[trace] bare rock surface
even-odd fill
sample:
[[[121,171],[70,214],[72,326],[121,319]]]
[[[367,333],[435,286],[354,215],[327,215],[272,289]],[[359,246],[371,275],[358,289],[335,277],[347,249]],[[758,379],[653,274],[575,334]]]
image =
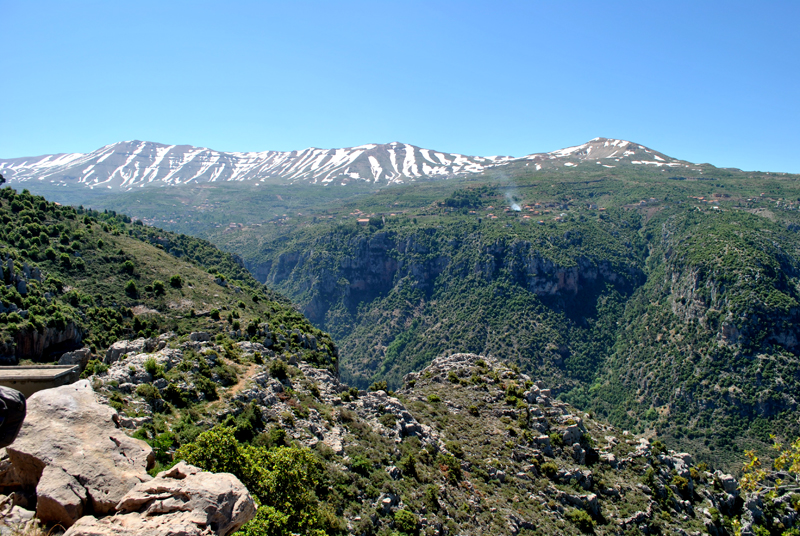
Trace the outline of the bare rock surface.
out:
[[[44,468],[42,476],[36,489],[37,503],[36,515],[41,521],[59,523],[67,528],[83,515],[84,507],[88,502],[87,490],[73,477],[57,466],[49,465]]]
[[[45,521],[52,521],[68,524],[83,512],[110,513],[125,494],[138,484],[150,480],[147,470],[154,462],[152,449],[143,441],[129,437],[117,426],[117,412],[99,401],[88,381],[83,380],[73,384],[37,392],[28,399],[28,414],[17,439],[7,450],[17,480],[23,488],[41,493],[41,505],[37,515]]]
[[[155,479],[138,485],[127,493],[119,502],[116,515],[98,519],[93,516],[85,516],[69,529],[65,536],[130,536],[144,534],[155,536],[197,536],[214,535],[225,536],[234,532],[254,517],[256,509],[252,498],[242,483],[232,474],[205,472],[198,468],[182,462],[168,470],[160,473]]]

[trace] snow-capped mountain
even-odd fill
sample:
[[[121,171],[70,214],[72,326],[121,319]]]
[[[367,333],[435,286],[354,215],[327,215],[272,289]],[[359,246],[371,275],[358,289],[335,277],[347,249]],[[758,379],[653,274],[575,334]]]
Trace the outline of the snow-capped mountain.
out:
[[[694,166],[686,161],[678,160],[633,142],[623,140],[603,138],[596,138],[584,144],[554,151],[547,153],[536,153],[515,160],[534,164],[534,168],[538,170],[548,167],[575,167],[583,163],[594,163],[608,168],[612,168],[622,164],[662,167]]]
[[[545,167],[574,166],[592,161],[610,168],[622,163],[673,167],[687,164],[637,144],[622,140],[596,138],[585,144],[547,153],[539,153],[517,158],[502,156],[481,157],[439,152],[402,143],[372,144],[340,149],[321,149],[311,148],[300,151],[222,152],[186,145],[166,145],[152,142],[128,141],[108,145],[88,154],[79,153],[51,155],[0,160],[0,173],[11,182],[41,181],[55,185],[71,186],[75,185],[124,191],[154,183],[172,185],[221,181],[262,181],[267,179],[324,184],[345,184],[349,182],[365,182],[383,184],[401,183],[424,179],[445,178],[483,172],[491,168],[523,162],[539,170]]]
[[[339,184],[357,181],[380,183],[401,183],[422,178],[442,178],[478,172],[507,161],[511,157],[479,157],[439,152],[397,142],[379,145],[373,144],[341,149],[310,149],[287,152],[222,152],[185,145],[166,145],[152,142],[128,141],[105,146],[89,154],[75,153],[0,160],[0,171],[8,180],[22,182],[34,180],[125,190],[155,182],[178,184],[224,181],[258,181],[270,178],[279,178],[288,182],[333,183]]]

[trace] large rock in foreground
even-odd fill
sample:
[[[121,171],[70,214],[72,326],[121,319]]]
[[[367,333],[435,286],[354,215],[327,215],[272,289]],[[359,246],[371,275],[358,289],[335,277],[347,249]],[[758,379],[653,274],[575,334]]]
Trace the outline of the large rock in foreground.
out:
[[[46,522],[56,522],[68,527],[84,513],[111,514],[123,496],[138,484],[152,479],[147,473],[154,461],[152,449],[143,441],[128,436],[117,426],[118,416],[114,409],[99,402],[88,381],[84,380],[73,384],[37,392],[28,399],[26,418],[15,443],[6,450],[19,483],[26,489],[37,493],[37,517]]]
[[[252,498],[243,484],[232,474],[203,472],[198,468],[182,462],[168,470],[160,473],[155,479],[138,485],[124,496],[117,507],[118,514],[99,519],[92,516],[84,516],[68,530],[65,536],[130,536],[146,534],[152,536],[202,536],[213,535],[228,536],[254,517],[256,509]]]

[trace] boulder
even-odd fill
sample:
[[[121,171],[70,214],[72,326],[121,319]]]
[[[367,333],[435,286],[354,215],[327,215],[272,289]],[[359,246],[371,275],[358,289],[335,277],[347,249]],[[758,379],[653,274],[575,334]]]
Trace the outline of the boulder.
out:
[[[582,436],[581,431],[577,424],[573,424],[575,425],[570,425],[562,432],[562,436],[566,445],[572,445],[579,442]]]
[[[82,348],[71,352],[64,353],[59,359],[58,364],[61,365],[79,365],[82,372],[85,369],[91,356],[91,350],[88,348]]]
[[[131,354],[150,353],[157,349],[159,341],[156,339],[150,339],[140,338],[132,341],[126,340],[118,341],[111,345],[107,351],[104,362],[107,364],[112,364],[119,360],[122,355]]]
[[[234,532],[255,516],[256,509],[254,501],[243,484],[233,475],[225,473],[213,474],[182,462],[169,470],[159,473],[155,479],[139,484],[125,495],[117,506],[118,514],[99,519],[92,516],[84,516],[66,532],[65,536],[131,536],[145,534],[152,536],[206,536],[211,534],[225,536]]]
[[[138,484],[152,479],[146,472],[154,463],[153,450],[143,441],[127,436],[117,425],[118,417],[116,411],[99,401],[87,379],[73,384],[37,392],[28,399],[27,415],[15,443],[6,449],[17,479],[23,488],[43,494],[38,500],[43,508],[36,513],[50,520],[69,524],[68,519],[74,520],[80,512],[89,510],[101,514],[110,513],[125,494]]]
[[[189,334],[189,340],[196,342],[206,342],[211,340],[211,335],[206,332],[193,332]]]

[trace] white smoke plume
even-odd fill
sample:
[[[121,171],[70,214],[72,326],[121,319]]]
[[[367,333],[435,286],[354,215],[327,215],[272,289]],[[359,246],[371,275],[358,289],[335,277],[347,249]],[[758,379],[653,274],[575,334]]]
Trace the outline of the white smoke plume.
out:
[[[520,206],[515,200],[515,196],[510,190],[505,192],[505,197],[509,204],[511,209],[514,211],[521,211],[521,207]]]

